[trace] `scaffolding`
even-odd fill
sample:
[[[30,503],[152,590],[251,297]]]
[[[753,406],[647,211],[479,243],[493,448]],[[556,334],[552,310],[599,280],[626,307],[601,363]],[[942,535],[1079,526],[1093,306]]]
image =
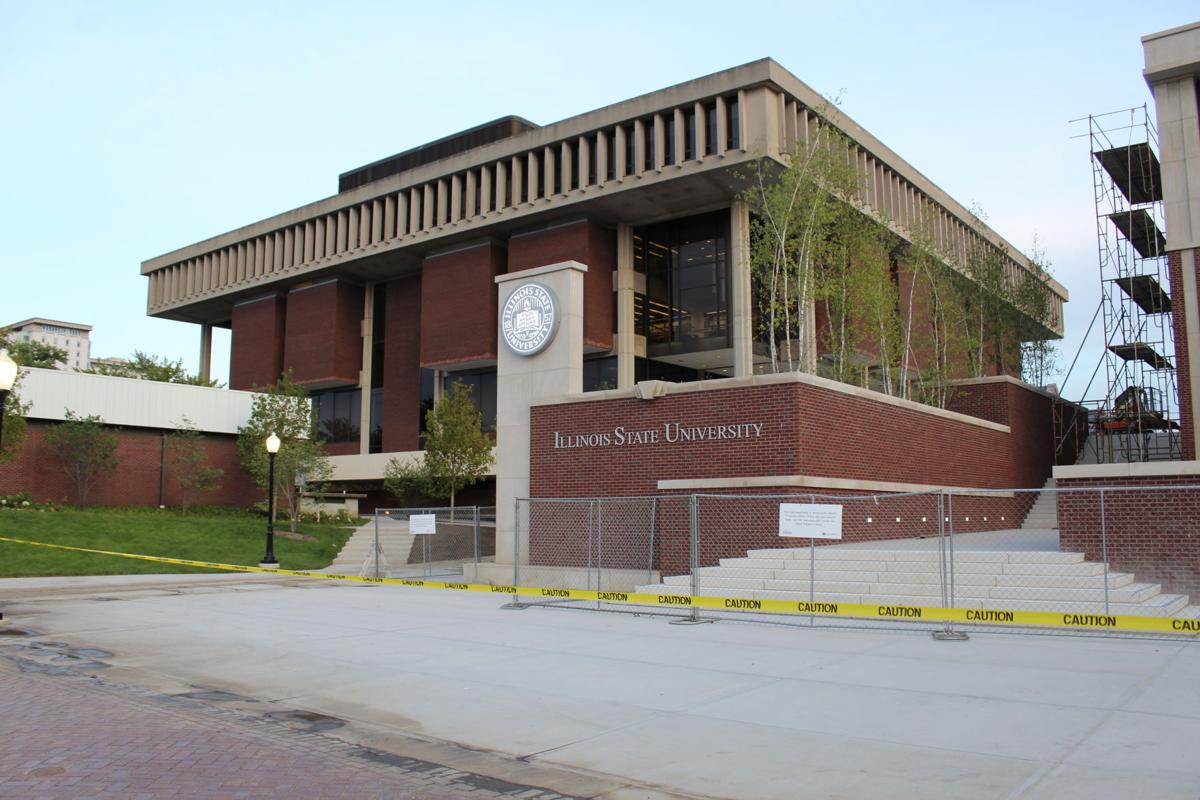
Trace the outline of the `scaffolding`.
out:
[[[1104,362],[1107,380],[1105,399],[1089,408],[1089,429],[1095,437],[1093,448],[1098,462],[1166,460],[1181,458],[1178,428],[1178,399],[1169,274],[1167,260],[1157,134],[1145,105],[1088,118],[1093,173],[1102,311],[1105,336]]]

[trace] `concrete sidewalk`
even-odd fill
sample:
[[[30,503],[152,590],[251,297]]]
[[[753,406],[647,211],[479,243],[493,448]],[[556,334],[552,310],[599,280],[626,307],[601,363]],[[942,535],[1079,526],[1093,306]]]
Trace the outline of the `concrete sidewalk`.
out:
[[[1200,737],[1200,646],[1189,640],[1112,639],[1005,633],[975,634],[969,642],[938,642],[916,630],[828,629],[732,622],[674,627],[657,617],[544,608],[505,612],[493,596],[373,585],[248,579],[116,593],[110,583],[95,592],[116,600],[101,603],[52,585],[18,591],[14,581],[0,581],[0,606],[11,625],[25,625],[61,641],[113,651],[111,674],[217,688],[346,720],[347,727],[332,733],[399,750],[421,740],[473,747],[484,773],[546,770],[528,783],[576,796],[616,798],[678,796],[793,800],[797,797],[962,798],[1189,798],[1200,795],[1200,763],[1193,754]],[[89,579],[70,579],[81,592]]]

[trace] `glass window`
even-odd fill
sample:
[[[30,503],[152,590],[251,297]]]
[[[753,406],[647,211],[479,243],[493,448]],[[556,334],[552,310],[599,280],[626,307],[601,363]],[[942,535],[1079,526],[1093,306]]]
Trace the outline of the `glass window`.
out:
[[[583,391],[588,392],[617,388],[617,360],[615,356],[590,359],[585,360],[583,364]]]
[[[496,374],[493,370],[474,373],[448,373],[443,379],[443,390],[448,392],[453,383],[461,383],[467,385],[471,390],[472,398],[476,407],[482,415],[483,429],[489,431],[495,429],[496,415]]]
[[[727,110],[727,149],[736,149],[740,148],[740,110],[739,106],[738,95],[734,94],[725,98]]]
[[[670,165],[675,162],[676,146],[674,117],[672,115],[664,118],[665,126],[665,164]]]
[[[705,146],[705,155],[715,155],[717,151],[717,125],[716,102],[711,101],[704,106],[705,112],[706,127]]]
[[[630,175],[634,174],[636,170],[635,159],[636,148],[635,147],[635,134],[636,130],[634,125],[630,124],[624,127],[625,133],[625,175]]]
[[[606,171],[605,180],[615,180],[617,176],[616,173],[616,131],[612,128],[606,137]]]
[[[729,346],[726,249],[728,214],[722,211],[673,221],[636,230],[634,235],[635,267],[646,274],[647,293],[639,303],[635,297],[635,320],[639,323],[639,332],[646,336],[651,356],[719,349]]]
[[[359,441],[361,397],[360,389],[319,392],[311,396],[318,420],[318,437],[324,442],[355,442]]]
[[[684,160],[690,160],[696,158],[696,119],[695,108],[693,107],[684,112],[685,132]]]

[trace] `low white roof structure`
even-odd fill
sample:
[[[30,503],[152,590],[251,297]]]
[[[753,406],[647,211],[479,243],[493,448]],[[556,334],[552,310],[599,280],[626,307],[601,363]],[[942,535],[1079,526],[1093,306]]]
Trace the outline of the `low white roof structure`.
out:
[[[250,392],[38,368],[21,368],[18,390],[21,401],[30,404],[27,418],[60,421],[66,418],[67,409],[81,416],[96,415],[111,425],[168,429],[176,429],[186,416],[193,426],[204,432],[234,434],[249,419],[254,393]]]

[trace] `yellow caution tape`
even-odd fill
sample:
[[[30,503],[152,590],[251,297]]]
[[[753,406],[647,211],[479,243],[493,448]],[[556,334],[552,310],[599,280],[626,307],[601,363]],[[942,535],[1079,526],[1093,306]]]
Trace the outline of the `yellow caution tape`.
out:
[[[402,578],[380,578],[238,565],[110,551],[11,538],[0,536],[0,542],[6,542],[216,570],[268,574],[424,588],[502,594],[517,596],[641,605],[814,616],[848,617],[897,621],[950,622],[995,625],[1060,627],[1078,629],[1200,634],[1200,619],[1052,612],[866,604],[819,601],[814,602],[767,599],[756,599],[498,585]]]

